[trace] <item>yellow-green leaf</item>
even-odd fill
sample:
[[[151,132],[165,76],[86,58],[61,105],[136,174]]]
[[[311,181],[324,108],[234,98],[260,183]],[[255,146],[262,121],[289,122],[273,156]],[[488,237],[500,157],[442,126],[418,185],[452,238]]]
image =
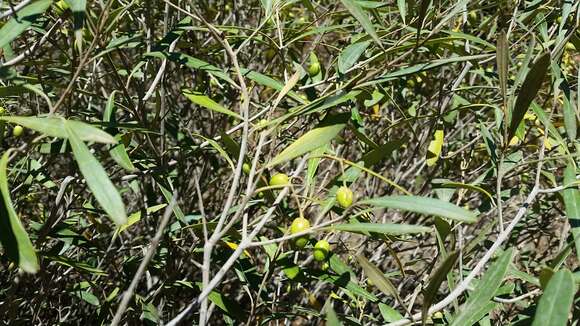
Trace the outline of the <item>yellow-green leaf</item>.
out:
[[[271,167],[302,155],[322,146],[328,143],[342,131],[346,125],[347,119],[347,115],[339,115],[330,118],[323,122],[319,126],[303,135],[293,143],[272,159],[272,161],[267,165]]]
[[[426,162],[428,166],[433,166],[438,160],[440,156],[443,144],[444,138],[444,134],[443,130],[436,130],[434,136],[434,140],[431,141],[428,148],[428,152]]]
[[[199,92],[195,92],[188,90],[183,90],[183,94],[192,102],[196,104],[216,112],[222,113],[240,120],[244,119],[240,115],[230,110],[225,108],[207,96]]]

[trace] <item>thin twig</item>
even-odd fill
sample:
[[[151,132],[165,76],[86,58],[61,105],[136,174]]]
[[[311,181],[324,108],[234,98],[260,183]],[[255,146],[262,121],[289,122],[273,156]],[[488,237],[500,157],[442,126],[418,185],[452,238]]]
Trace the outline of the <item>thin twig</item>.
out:
[[[125,292],[111,324],[111,326],[117,326],[119,323],[134,293],[136,287],[144,273],[148,264],[155,253],[158,245],[166,227],[172,215],[173,209],[176,203],[177,194],[174,192],[170,203],[165,210],[164,214],[154,237],[151,241],[150,245],[136,273],[133,278],[129,287]]]

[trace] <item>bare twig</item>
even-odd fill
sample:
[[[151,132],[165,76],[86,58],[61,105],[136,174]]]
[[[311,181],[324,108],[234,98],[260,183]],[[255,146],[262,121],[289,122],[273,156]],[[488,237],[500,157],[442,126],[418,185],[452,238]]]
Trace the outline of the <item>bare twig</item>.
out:
[[[111,323],[111,326],[117,326],[119,323],[132,297],[136,287],[145,271],[147,266],[155,253],[158,245],[172,214],[176,202],[177,194],[173,193],[172,199],[165,211],[156,233],[149,246],[149,248],[146,253],[134,276],[128,289],[124,293],[122,300]]]

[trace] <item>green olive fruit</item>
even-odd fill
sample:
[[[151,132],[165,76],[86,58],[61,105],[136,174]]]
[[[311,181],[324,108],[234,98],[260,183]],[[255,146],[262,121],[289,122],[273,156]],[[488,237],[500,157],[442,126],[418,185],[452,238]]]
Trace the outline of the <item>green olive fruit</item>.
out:
[[[23,127],[19,125],[17,125],[13,128],[13,132],[12,133],[14,137],[18,137],[22,135],[23,131]]]
[[[284,186],[288,184],[289,182],[289,178],[286,174],[280,173],[274,175],[270,178],[269,185],[272,186]]]
[[[326,260],[327,257],[330,250],[330,244],[325,240],[320,240],[314,245],[313,258],[317,261],[322,261]]]
[[[308,70],[308,72],[310,76],[315,76],[320,72],[320,68],[321,68],[319,63],[317,62],[313,62],[309,65]]]
[[[328,270],[330,266],[328,262],[324,262],[321,266],[322,271],[326,271]]]
[[[310,228],[310,222],[306,219],[302,217],[298,217],[300,218],[295,218],[290,227],[290,232],[291,234],[295,234],[301,232],[302,232]],[[309,238],[308,234],[303,236],[299,237],[294,240],[294,244],[297,248],[301,249],[305,247],[308,242]]]
[[[245,174],[249,174],[251,170],[251,165],[248,163],[244,163],[242,167],[242,169]]]
[[[295,248],[303,249],[307,244],[309,240],[309,237],[307,236],[303,236],[295,239],[294,244],[297,247]]]
[[[302,232],[310,228],[310,223],[307,219],[302,217],[297,217],[299,218],[294,219],[290,227],[290,232],[291,234],[295,234],[301,232]]]
[[[336,195],[336,199],[339,205],[344,208],[347,208],[351,206],[353,202],[354,196],[353,192],[347,187],[343,186],[337,190]]]
[[[6,113],[6,109],[4,107],[0,106],[0,115],[4,115]]]

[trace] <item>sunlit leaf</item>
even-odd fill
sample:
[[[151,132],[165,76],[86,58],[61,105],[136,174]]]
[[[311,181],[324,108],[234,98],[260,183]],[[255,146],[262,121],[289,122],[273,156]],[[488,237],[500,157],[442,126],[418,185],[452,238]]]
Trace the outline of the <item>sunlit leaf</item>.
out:
[[[344,129],[348,120],[347,120],[345,115],[340,115],[328,119],[312,130],[306,133],[273,158],[267,166],[273,166],[295,158],[311,151],[330,142],[334,138]]]
[[[443,130],[436,130],[434,136],[434,140],[431,141],[428,148],[428,152],[426,160],[427,165],[429,166],[433,166],[438,160],[440,156],[443,145],[444,139],[444,134]]]
[[[471,325],[478,321],[473,319],[482,308],[486,307],[489,303],[502,283],[513,258],[514,252],[513,248],[510,248],[503,253],[489,268],[485,273],[474,290],[470,295],[468,299],[459,310],[459,312],[451,324],[451,326],[458,326]]]
[[[360,201],[360,204],[365,204],[377,207],[381,207],[390,208],[428,215],[438,216],[447,218],[462,222],[471,223],[477,221],[477,215],[474,213],[465,209],[452,204],[448,202],[433,198],[414,196],[387,196],[368,199]]]
[[[69,137],[65,125],[66,125],[73,129],[78,138],[83,141],[87,141],[103,143],[117,143],[114,137],[103,131],[93,126],[83,122],[71,120],[66,120],[62,118],[47,118],[33,117],[11,116],[0,116],[0,120],[21,125],[39,132],[51,137],[56,137],[65,139]]]
[[[382,44],[380,39],[376,32],[374,27],[372,23],[367,14],[356,1],[352,0],[341,0],[342,3],[356,20],[361,24],[364,29],[381,48]]]
[[[5,24],[4,24],[0,30],[0,49],[7,45],[15,39],[27,29],[39,18],[41,18],[43,13],[46,11],[52,2],[52,0],[40,0],[31,3],[19,11],[17,13],[17,18],[13,17]]]
[[[65,129],[67,133],[75,159],[80,170],[96,200],[114,222],[118,225],[122,225],[127,222],[127,218],[124,204],[120,195],[116,188],[110,180],[103,167],[91,153],[87,146],[83,142],[77,134],[73,126],[65,124]]]
[[[196,104],[206,108],[235,118],[240,120],[244,119],[240,115],[230,110],[225,108],[211,99],[207,96],[199,92],[195,92],[187,90],[184,90],[183,93],[190,101]]]
[[[557,272],[551,277],[543,294],[539,301],[534,317],[532,326],[563,326],[568,325],[568,316],[572,306],[576,290],[576,286],[571,271],[564,269]]]

